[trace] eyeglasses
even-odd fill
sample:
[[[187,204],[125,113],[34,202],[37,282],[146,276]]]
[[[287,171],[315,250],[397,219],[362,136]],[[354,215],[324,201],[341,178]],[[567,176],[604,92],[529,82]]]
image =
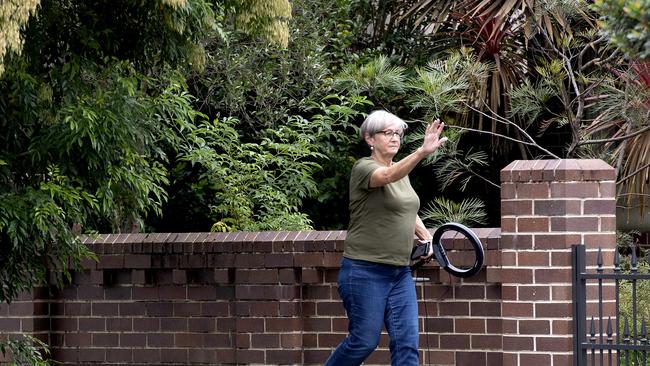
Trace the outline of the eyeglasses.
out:
[[[375,133],[380,133],[382,134],[389,139],[395,136],[397,136],[400,140],[403,136],[403,131],[395,130],[396,131],[390,130],[382,130]]]

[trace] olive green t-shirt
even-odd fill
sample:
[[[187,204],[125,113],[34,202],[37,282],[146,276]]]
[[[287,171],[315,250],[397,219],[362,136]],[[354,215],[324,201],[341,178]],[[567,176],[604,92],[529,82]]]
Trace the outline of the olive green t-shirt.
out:
[[[370,175],[382,165],[367,156],[357,161],[352,169],[349,186],[350,204],[350,222],[345,243],[344,257],[400,266],[409,265],[411,251],[413,246],[416,218],[420,203],[417,195],[411,186],[407,175],[398,181],[376,188],[369,188]]]

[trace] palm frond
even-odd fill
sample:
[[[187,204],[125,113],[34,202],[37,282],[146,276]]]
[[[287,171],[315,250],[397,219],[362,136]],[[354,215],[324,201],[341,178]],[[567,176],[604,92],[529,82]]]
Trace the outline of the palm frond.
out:
[[[367,64],[359,66],[351,64],[346,66],[336,78],[335,83],[343,89],[349,91],[354,94],[359,94],[370,93],[376,90],[381,89],[389,90],[398,93],[404,92],[405,82],[406,77],[404,68],[400,66],[391,66],[389,59],[383,55],[372,60]]]
[[[485,205],[480,199],[474,198],[464,199],[459,203],[441,197],[435,199],[427,204],[421,215],[422,220],[432,226],[437,226],[449,222],[453,222],[460,223],[467,226],[484,225],[487,219],[487,215],[485,211]]]
[[[489,66],[478,61],[469,49],[464,48],[452,53],[446,59],[430,61],[425,67],[416,69],[417,75],[409,84],[409,88],[415,91],[407,101],[413,108],[425,110],[426,118],[435,118],[449,112],[463,113],[469,100],[476,94],[481,85],[488,76]]]

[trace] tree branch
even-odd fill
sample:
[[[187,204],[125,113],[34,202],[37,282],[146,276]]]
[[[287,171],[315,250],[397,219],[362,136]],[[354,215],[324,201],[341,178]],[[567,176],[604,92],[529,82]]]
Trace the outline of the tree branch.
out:
[[[637,131],[636,132],[618,137],[606,139],[585,140],[585,141],[578,142],[577,146],[579,146],[591,144],[596,144],[614,142],[625,140],[636,136],[646,132],[650,130],[650,125],[647,126]]]
[[[525,130],[515,123],[494,113],[488,105],[484,103],[484,105],[493,115],[489,115],[482,111],[477,109],[470,105],[466,104],[467,107],[474,111],[499,123],[507,125],[512,126],[525,136],[530,142],[527,142],[513,138],[507,136],[485,131],[479,130],[474,130],[475,132],[488,133],[497,136],[526,145],[533,146],[544,152],[550,156],[559,159],[559,157],[548,150],[539,145],[535,141]]]
[[[650,163],[647,163],[639,168],[633,172],[622,178],[617,181],[616,184],[619,184],[628,179],[638,174],[645,169],[649,167],[650,167]]]

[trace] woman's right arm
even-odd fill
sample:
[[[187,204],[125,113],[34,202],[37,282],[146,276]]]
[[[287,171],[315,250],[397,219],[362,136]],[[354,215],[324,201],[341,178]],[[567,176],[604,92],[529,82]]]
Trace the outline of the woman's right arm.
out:
[[[371,176],[369,184],[371,188],[377,188],[399,180],[403,178],[409,174],[421,160],[434,152],[447,141],[447,137],[439,138],[445,124],[437,119],[426,127],[423,143],[417,150],[398,162],[388,167],[381,167],[375,170]]]

